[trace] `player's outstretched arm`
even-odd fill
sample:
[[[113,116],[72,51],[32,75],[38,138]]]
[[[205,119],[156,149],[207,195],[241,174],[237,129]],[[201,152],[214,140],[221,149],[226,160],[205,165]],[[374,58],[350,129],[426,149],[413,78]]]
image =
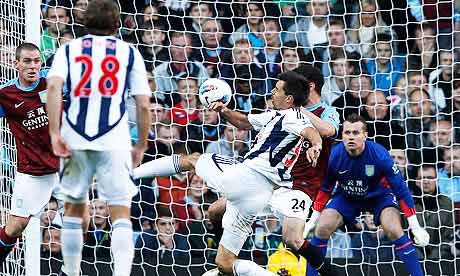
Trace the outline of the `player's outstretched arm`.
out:
[[[136,105],[137,120],[138,136],[138,140],[132,151],[133,167],[139,166],[142,160],[144,152],[147,148],[148,143],[147,138],[148,140],[148,134],[151,123],[150,105],[149,96],[143,95],[135,95]]]
[[[60,125],[62,102],[62,92],[64,81],[60,77],[54,76],[48,77],[47,86],[47,104],[46,106],[48,115],[49,125],[49,131],[50,133],[53,152],[56,156],[63,157],[67,157],[71,155],[70,148],[64,140],[60,133]]]
[[[235,111],[232,110],[226,107],[223,103],[219,102],[213,102],[209,107],[209,109],[218,112],[227,120],[233,125],[239,129],[244,129],[248,130],[252,129],[252,126],[248,119],[248,118],[245,114]]]
[[[325,138],[334,137],[336,134],[336,130],[335,126],[331,123],[325,120],[323,120],[305,108],[301,108],[301,112],[308,118],[313,125],[318,131],[321,137]]]

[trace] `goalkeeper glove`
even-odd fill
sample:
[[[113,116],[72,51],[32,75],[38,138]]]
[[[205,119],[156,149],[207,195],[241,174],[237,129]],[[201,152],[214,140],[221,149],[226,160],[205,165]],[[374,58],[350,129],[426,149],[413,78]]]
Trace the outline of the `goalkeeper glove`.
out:
[[[427,231],[421,227],[417,219],[416,215],[413,215],[407,218],[408,220],[409,226],[414,237],[414,240],[417,245],[423,247],[429,244],[430,238],[430,237]]]

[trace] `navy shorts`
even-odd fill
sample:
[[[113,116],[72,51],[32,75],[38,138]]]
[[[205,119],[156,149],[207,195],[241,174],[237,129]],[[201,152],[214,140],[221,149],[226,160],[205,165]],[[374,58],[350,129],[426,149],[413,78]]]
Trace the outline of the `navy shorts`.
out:
[[[376,196],[370,199],[352,199],[347,197],[340,192],[335,194],[334,194],[330,200],[327,204],[325,208],[336,209],[343,217],[345,224],[352,224],[356,222],[356,217],[360,215],[361,212],[367,211],[371,212],[374,216],[374,221],[375,225],[380,225],[380,215],[383,209],[390,207],[394,207],[399,210],[399,206],[396,199],[392,193],[386,193],[379,196]]]

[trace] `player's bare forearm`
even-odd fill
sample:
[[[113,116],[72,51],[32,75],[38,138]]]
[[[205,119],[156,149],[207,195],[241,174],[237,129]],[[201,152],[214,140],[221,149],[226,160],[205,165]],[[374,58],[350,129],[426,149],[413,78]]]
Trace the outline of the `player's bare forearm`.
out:
[[[47,84],[47,102],[46,107],[48,115],[49,125],[49,131],[51,135],[58,135],[60,132],[60,120],[61,116],[62,96],[62,90],[64,81],[58,77],[49,77]]]
[[[310,142],[312,146],[319,146],[321,150],[322,142],[322,140],[320,135],[317,129],[312,127],[306,127],[308,128],[303,129],[301,133],[302,136]]]
[[[239,129],[244,129],[248,130],[252,129],[252,126],[249,121],[246,115],[242,113],[235,111],[232,110],[226,107],[224,107],[220,112],[221,115],[233,125]]]
[[[147,148],[147,144],[148,132],[151,126],[151,117],[149,97],[145,95],[135,95],[136,103],[137,120],[138,134],[138,141],[136,145],[138,147],[145,149]]]
[[[310,120],[313,125],[318,131],[321,137],[326,138],[332,137],[336,135],[336,130],[334,126],[330,123],[321,119],[317,116],[311,112],[304,108],[301,108],[301,112]]]

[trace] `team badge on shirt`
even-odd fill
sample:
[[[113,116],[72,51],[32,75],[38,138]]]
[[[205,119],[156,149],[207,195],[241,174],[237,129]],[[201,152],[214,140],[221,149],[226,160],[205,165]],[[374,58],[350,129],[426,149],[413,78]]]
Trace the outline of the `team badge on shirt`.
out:
[[[374,175],[375,171],[374,165],[365,165],[365,173],[368,177],[372,177]]]
[[[47,90],[42,90],[44,91],[41,91],[38,93],[41,101],[43,103],[47,103]]]

